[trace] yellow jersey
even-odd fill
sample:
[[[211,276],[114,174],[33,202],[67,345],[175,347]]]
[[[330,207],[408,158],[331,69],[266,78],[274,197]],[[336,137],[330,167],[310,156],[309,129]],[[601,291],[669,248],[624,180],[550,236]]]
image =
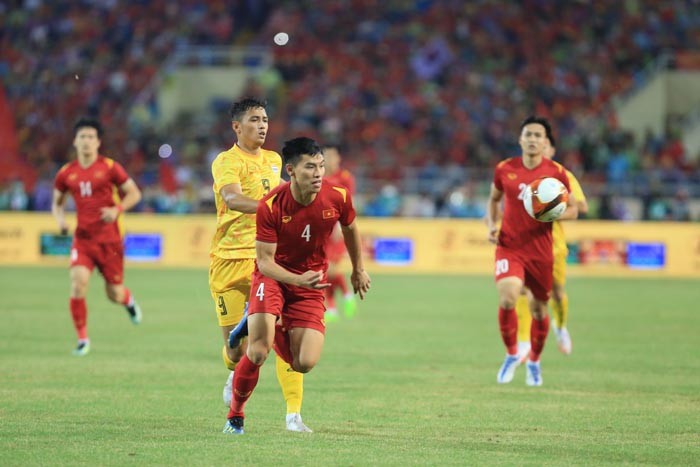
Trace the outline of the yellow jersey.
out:
[[[231,184],[240,184],[244,196],[254,199],[259,200],[272,189],[279,185],[282,166],[281,156],[277,152],[261,149],[259,155],[253,155],[245,152],[237,144],[230,149],[220,153],[212,163],[213,187],[217,212],[217,228],[211,243],[210,254],[225,259],[236,259],[255,258],[256,217],[255,213],[249,214],[229,209],[219,192],[223,186]]]
[[[562,221],[554,221],[552,229],[553,241],[553,251],[555,258],[559,255],[567,255],[568,251]],[[580,184],[576,178],[570,171],[566,170],[566,173],[569,179],[571,191],[576,201],[585,201],[586,199]]]

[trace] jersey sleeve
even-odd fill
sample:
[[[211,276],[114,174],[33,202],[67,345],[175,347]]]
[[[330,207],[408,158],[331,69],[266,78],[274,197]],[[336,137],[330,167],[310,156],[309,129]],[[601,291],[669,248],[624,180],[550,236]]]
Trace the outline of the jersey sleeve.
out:
[[[68,171],[67,166],[63,166],[56,175],[54,182],[54,188],[59,191],[63,193],[67,191],[68,187],[66,183],[66,176]]]
[[[110,169],[110,180],[118,187],[125,183],[129,178],[128,174],[124,168],[120,163],[114,161]]]
[[[341,225],[346,226],[350,225],[354,220],[356,216],[356,212],[352,200],[352,196],[349,190],[342,190],[346,192],[341,194],[343,195],[340,206],[339,211],[339,221]]]
[[[256,213],[256,240],[267,243],[277,243],[278,239],[274,218],[272,201],[274,198],[264,199],[259,202]]]
[[[239,159],[235,159],[233,160],[225,158],[222,153],[216,158],[212,164],[212,174],[214,182],[214,190],[217,194],[222,187],[231,184],[241,184],[241,176],[242,165]]]
[[[345,185],[351,195],[355,194],[355,190],[356,184],[354,176],[349,172],[349,171],[345,170],[343,172]]]
[[[585,195],[579,182],[575,176],[571,172],[567,170],[567,176],[569,177],[569,181],[571,186],[571,191],[577,201],[586,201]]]

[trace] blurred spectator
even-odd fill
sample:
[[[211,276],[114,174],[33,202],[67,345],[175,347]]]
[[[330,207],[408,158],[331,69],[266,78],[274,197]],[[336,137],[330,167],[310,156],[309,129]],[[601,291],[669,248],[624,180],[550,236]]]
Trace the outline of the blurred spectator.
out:
[[[398,215],[400,210],[402,201],[397,188],[393,185],[384,185],[376,196],[366,204],[363,214],[368,216],[381,217],[392,217]]]
[[[312,9],[304,2],[186,0],[182,2],[128,0],[95,2],[11,2],[0,19],[0,79],[14,116],[21,160],[0,175],[21,173],[36,210],[45,206],[45,185],[31,182],[46,164],[56,169],[70,158],[72,122],[81,114],[96,114],[111,128],[102,150],[123,163],[144,191],[144,210],[190,212],[211,207],[204,194],[210,189],[209,158],[230,145],[230,127],[224,120],[206,115],[179,115],[167,126],[158,120],[162,112],[153,93],[175,52],[195,46],[267,46],[274,57],[274,67],[262,71],[243,92],[268,99],[274,118],[271,147],[280,147],[285,138],[297,133],[343,143],[349,168],[372,166],[358,186],[401,186],[402,192],[422,193],[415,214],[430,213],[429,199],[471,179],[477,180],[476,192],[483,194],[491,180],[486,175],[499,160],[518,154],[518,145],[510,136],[523,117],[535,111],[550,118],[557,133],[563,161],[586,181],[611,191],[606,215],[623,219],[630,215],[616,194],[647,197],[658,182],[662,185],[661,199],[671,199],[679,185],[687,186],[689,203],[700,195],[700,173],[681,143],[678,121],[671,119],[662,135],[648,131],[643,141],[634,142],[629,134],[618,128],[609,104],[612,98],[646,82],[643,68],[668,51],[682,58],[700,47],[700,17],[695,0],[564,2],[451,1],[381,2],[360,0],[313,2]],[[436,202],[440,215],[477,216],[480,208],[472,193],[452,194]],[[394,196],[371,199],[367,211],[396,216],[402,203],[397,188]],[[285,47],[273,47],[269,38],[282,29],[291,35]],[[216,64],[217,56],[209,51],[195,56],[191,63]],[[400,180],[406,166],[418,173],[415,184],[409,186]],[[157,154],[166,141],[174,156],[166,162]]]
[[[404,209],[401,215],[408,217],[435,217],[437,212],[435,203],[432,197],[429,193],[423,192],[418,194],[418,197],[410,203],[405,203]]]
[[[457,218],[483,218],[485,215],[485,206],[477,202],[473,193],[473,186],[466,185],[455,188],[448,194],[446,202],[443,209],[445,216]]]
[[[689,201],[689,191],[684,187],[680,187],[677,191],[670,205],[670,219],[676,221],[691,221],[691,213]]]

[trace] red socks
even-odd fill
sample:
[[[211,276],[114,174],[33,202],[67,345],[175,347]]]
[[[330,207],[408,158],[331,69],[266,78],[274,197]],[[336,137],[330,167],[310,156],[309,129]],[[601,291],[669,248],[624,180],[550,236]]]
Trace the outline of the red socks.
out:
[[[87,339],[87,312],[86,303],[84,298],[70,298],[70,309],[75,329],[77,330],[78,339]]]
[[[539,361],[541,353],[542,353],[549,329],[550,318],[547,313],[541,321],[533,318],[530,333],[531,349],[529,357],[530,361],[535,362]]]
[[[513,355],[517,354],[517,327],[518,323],[517,316],[515,309],[506,309],[499,306],[498,317],[501,335],[509,355]],[[533,324],[533,330],[534,328],[534,322]]]
[[[243,408],[256,386],[258,381],[260,366],[256,365],[244,354],[242,358],[236,366],[233,382],[233,397],[227,417],[229,420],[233,417],[244,417]]]

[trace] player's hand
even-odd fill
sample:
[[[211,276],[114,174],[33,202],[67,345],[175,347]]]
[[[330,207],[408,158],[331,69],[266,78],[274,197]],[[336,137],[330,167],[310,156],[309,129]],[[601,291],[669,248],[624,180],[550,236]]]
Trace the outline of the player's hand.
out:
[[[60,235],[63,236],[67,236],[68,234],[68,227],[64,225],[60,227]]]
[[[351,281],[353,288],[354,293],[358,294],[362,300],[369,290],[371,285],[371,281],[370,277],[366,271],[362,270],[353,270],[351,277]]]
[[[493,227],[489,229],[488,240],[490,243],[497,244],[498,238],[498,229],[497,227]]]
[[[330,287],[331,283],[321,282],[325,274],[321,271],[315,271],[309,270],[299,276],[299,281],[298,286],[307,288],[316,289],[324,289]]]
[[[115,207],[104,207],[100,208],[101,214],[101,220],[107,223],[111,223],[115,221],[118,217],[120,212],[118,207],[114,206]]]

